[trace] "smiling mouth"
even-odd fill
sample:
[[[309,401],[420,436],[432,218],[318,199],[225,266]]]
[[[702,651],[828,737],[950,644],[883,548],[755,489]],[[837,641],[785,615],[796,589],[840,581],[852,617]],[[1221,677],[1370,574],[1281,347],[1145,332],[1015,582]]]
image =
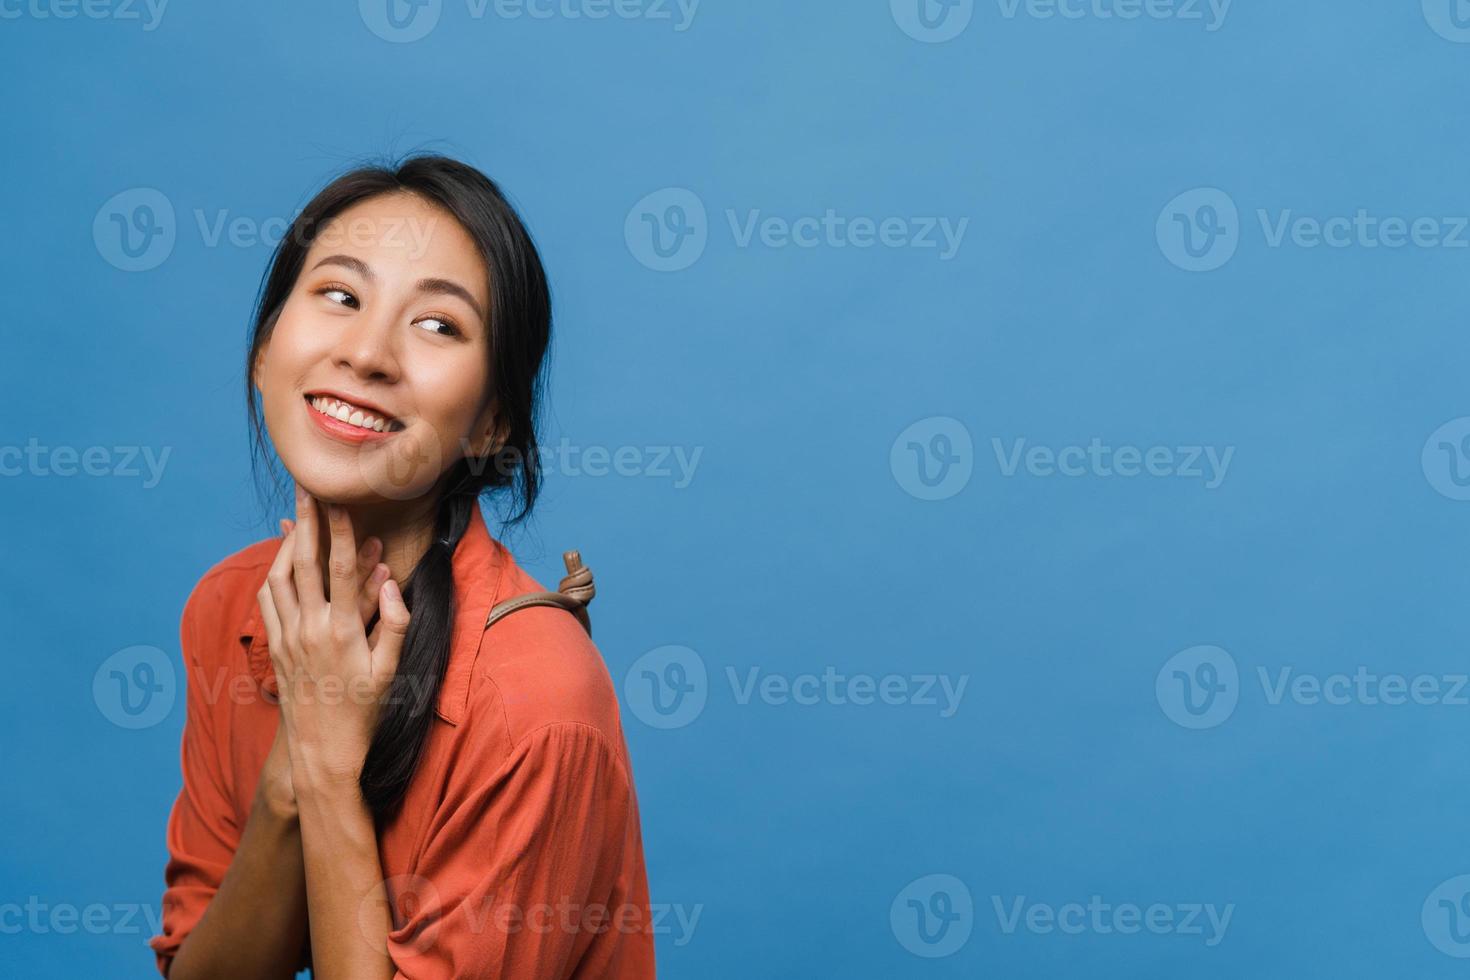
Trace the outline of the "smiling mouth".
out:
[[[311,409],[327,418],[371,432],[388,433],[399,431],[406,427],[399,420],[382,415],[335,397],[309,394],[304,397]]]

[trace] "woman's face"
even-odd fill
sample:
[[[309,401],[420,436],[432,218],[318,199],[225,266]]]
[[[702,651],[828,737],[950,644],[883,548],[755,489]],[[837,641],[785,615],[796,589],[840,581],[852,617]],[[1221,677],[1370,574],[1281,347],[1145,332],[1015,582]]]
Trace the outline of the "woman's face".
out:
[[[260,391],[265,424],[279,456],[298,484],[323,501],[359,506],[422,498],[460,457],[487,455],[494,445],[494,417],[489,378],[488,271],[471,237],[452,216],[415,195],[397,192],[362,201],[323,226],[309,250],[301,272],[254,367],[254,382]]]

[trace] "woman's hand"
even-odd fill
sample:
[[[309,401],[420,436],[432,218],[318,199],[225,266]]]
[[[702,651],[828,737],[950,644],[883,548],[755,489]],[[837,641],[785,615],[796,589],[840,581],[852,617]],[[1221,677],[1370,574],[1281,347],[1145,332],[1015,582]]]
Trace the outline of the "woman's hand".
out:
[[[319,543],[320,506],[316,500],[297,488],[297,523],[288,533],[259,597],[280,697],[281,721],[294,797],[305,786],[357,781],[373,733],[381,700],[393,680],[410,617],[398,587],[373,557],[373,571],[363,579],[363,562],[346,509],[331,504],[326,508],[330,545],[325,582]],[[362,594],[369,589],[380,619],[370,638],[364,627],[372,611]]]
[[[294,787],[292,782],[289,749],[284,723],[278,723],[276,734],[259,778],[257,793],[271,812],[284,819],[295,819],[297,811]],[[378,607],[378,590],[389,575],[388,566],[378,563],[382,550],[382,543],[377,537],[368,537],[357,552],[358,609],[365,626],[372,621]],[[288,568],[293,551],[295,521],[281,520],[282,543],[276,559]],[[264,616],[271,600],[268,582],[260,588],[257,598]]]

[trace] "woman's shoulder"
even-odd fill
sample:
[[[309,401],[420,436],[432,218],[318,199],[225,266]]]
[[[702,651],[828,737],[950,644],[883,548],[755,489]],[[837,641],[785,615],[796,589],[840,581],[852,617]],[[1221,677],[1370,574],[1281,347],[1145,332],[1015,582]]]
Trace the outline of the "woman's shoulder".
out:
[[[484,633],[474,665],[469,694],[471,713],[489,711],[501,714],[511,746],[539,731],[577,727],[604,739],[622,755],[623,738],[615,688],[598,647],[574,616],[560,607],[528,606],[502,617]],[[546,589],[517,566],[511,566],[497,597],[502,600]]]
[[[227,635],[239,631],[255,609],[256,593],[277,553],[281,541],[280,537],[271,537],[250,544],[217,561],[199,577],[185,601],[181,626],[186,639],[193,638],[197,641],[212,634]]]

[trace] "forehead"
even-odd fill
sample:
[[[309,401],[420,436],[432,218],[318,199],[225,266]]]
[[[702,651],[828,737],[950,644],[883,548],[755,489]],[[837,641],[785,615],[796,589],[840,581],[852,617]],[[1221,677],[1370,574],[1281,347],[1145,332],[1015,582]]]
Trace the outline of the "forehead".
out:
[[[460,283],[478,298],[484,309],[488,303],[487,287],[489,272],[472,237],[451,214],[420,196],[404,192],[376,196],[346,209],[321,226],[308,251],[304,267],[311,269],[323,256],[342,253],[363,260],[378,278],[389,282],[430,277],[447,278]]]

